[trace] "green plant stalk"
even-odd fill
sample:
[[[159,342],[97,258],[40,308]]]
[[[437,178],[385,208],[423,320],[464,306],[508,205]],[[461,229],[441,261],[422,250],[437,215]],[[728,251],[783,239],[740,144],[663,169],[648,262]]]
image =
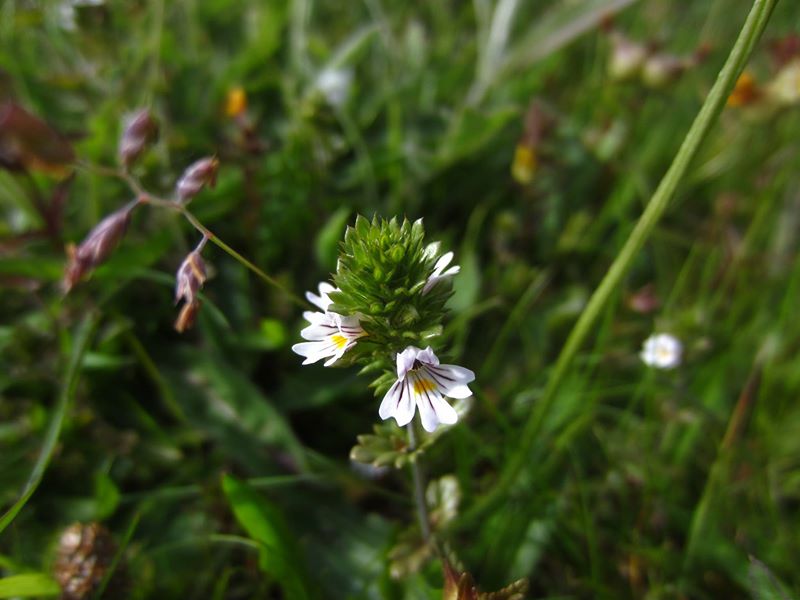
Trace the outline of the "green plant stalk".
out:
[[[71,355],[58,400],[53,410],[53,414],[38,457],[20,497],[0,518],[0,534],[11,523],[36,490],[52,457],[66,416],[67,410],[76,391],[80,369],[97,321],[96,315],[91,314],[84,319],[75,336]]]
[[[180,202],[157,197],[146,191],[136,178],[126,171],[116,169],[88,163],[79,163],[79,166],[91,172],[99,174],[118,178],[124,181],[137,196],[135,202],[174,210],[182,214],[192,225],[196,229],[221,249],[247,269],[251,271],[269,285],[274,287],[282,292],[294,303],[303,308],[307,308],[308,304],[272,277],[225,243],[204,225]]]
[[[667,208],[678,186],[683,179],[702,142],[716,121],[732,89],[761,35],[778,0],[756,0],[723,67],[669,168],[618,255],[590,299],[584,311],[573,328],[556,362],[551,376],[540,400],[530,414],[524,426],[518,446],[511,456],[494,488],[464,515],[463,521],[473,520],[488,511],[507,495],[525,464],[535,441],[540,433],[549,410],[575,356],[592,329],[604,308],[630,268],[636,255],[648,239]]]
[[[177,209],[192,225],[212,242],[234,259],[259,277],[268,284],[276,288],[286,295],[292,302],[301,307],[307,308],[308,304],[280,283],[228,245],[207,228],[190,212],[183,205],[178,205]]]
[[[430,522],[425,499],[423,476],[422,474],[419,455],[417,455],[414,460],[410,461],[414,491],[414,497],[415,505],[422,535],[425,542],[429,542],[431,534]],[[415,424],[413,420],[407,425],[409,449],[412,453],[417,447],[416,433],[414,428]]]

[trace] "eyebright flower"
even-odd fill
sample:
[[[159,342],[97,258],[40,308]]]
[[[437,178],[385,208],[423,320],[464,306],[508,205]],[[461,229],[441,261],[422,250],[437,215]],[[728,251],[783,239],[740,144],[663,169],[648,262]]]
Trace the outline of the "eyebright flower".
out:
[[[649,366],[661,369],[672,369],[679,365],[681,361],[682,349],[682,343],[674,336],[667,333],[654,334],[645,340],[640,356],[643,362]]]
[[[291,347],[294,352],[305,357],[303,365],[311,364],[323,359],[327,359],[323,366],[330,366],[338,360],[356,344],[356,340],[366,334],[360,325],[359,319],[355,316],[344,316],[327,310],[332,303],[329,294],[338,290],[329,284],[324,282],[319,284],[319,296],[310,292],[306,293],[306,298],[324,312],[317,312],[305,311],[304,318],[311,324],[301,331],[301,336],[309,342],[298,343]]]
[[[454,408],[445,401],[443,397],[466,398],[472,394],[467,384],[475,380],[475,375],[471,370],[455,365],[441,364],[430,346],[424,350],[410,346],[396,356],[397,380],[384,396],[379,409],[379,416],[384,420],[394,417],[399,426],[403,426],[411,422],[418,406],[424,429],[429,432],[435,431],[439,424],[453,424],[457,422],[458,416]]]
[[[448,252],[440,257],[436,263],[433,271],[429,277],[422,291],[423,295],[427,293],[440,281],[453,276],[460,271],[460,266],[456,265],[444,270],[450,263],[454,256],[453,252]]]

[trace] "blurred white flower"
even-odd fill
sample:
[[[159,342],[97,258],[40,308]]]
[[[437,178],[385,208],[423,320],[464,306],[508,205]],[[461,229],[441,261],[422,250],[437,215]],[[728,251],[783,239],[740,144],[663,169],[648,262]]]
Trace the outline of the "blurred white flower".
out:
[[[448,252],[441,256],[435,265],[433,271],[429,277],[422,291],[423,295],[427,293],[440,281],[453,276],[460,271],[460,266],[455,265],[445,270],[452,260],[454,255],[453,252]]]
[[[315,87],[332,107],[339,108],[344,105],[349,96],[352,85],[353,75],[352,70],[343,68],[325,68],[319,74],[315,83]]]
[[[676,367],[680,364],[682,355],[682,343],[674,336],[667,333],[654,334],[645,340],[640,356],[643,362],[647,365],[655,368],[664,369],[671,369]]]
[[[800,101],[800,58],[796,58],[782,67],[768,87],[767,92],[777,103],[786,106],[796,104]]]
[[[327,310],[332,303],[329,295],[332,291],[337,291],[335,287],[324,282],[319,284],[319,296],[310,292],[306,293],[307,300],[320,308],[323,312],[304,311],[304,318],[311,324],[301,331],[301,336],[308,341],[293,345],[292,350],[305,358],[303,365],[311,364],[323,359],[327,359],[323,366],[330,366],[338,360],[356,344],[356,340],[366,334],[360,325],[359,319],[354,316],[343,316]]]
[[[59,24],[65,31],[77,31],[77,17],[76,8],[101,6],[105,4],[105,0],[63,0],[58,6]]]
[[[620,81],[630,78],[639,73],[647,57],[647,50],[645,46],[631,40],[619,33],[613,33],[611,38],[612,50],[609,58],[608,71],[610,76],[613,80]]]
[[[472,394],[467,384],[475,380],[475,375],[471,370],[455,365],[440,364],[438,359],[430,347],[423,350],[410,345],[402,352],[397,354],[396,362],[398,378],[385,395],[379,409],[379,416],[384,420],[394,417],[399,426],[407,425],[412,419],[418,406],[424,430],[432,432],[441,424],[453,424],[457,422],[458,415],[455,409],[445,401],[443,397],[466,398]]]

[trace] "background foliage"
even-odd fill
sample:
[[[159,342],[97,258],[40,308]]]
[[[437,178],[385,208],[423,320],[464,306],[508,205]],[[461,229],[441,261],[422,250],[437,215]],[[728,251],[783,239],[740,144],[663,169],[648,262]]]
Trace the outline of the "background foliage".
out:
[[[488,492],[516,448],[522,424],[538,399],[564,339],[664,173],[750,8],[748,2],[615,1],[355,3],[206,0],[156,0],[92,5],[8,0],[0,6],[0,92],[67,135],[84,163],[114,165],[122,115],[148,105],[161,122],[160,139],[135,170],[151,191],[167,193],[189,162],[214,153],[221,159],[218,185],[195,198],[191,209],[222,239],[298,294],[330,275],[345,225],[357,214],[424,218],[428,236],[455,250],[461,268],[444,331],[452,357],[477,372],[473,412],[425,454],[429,477],[455,476],[462,510],[449,521],[447,539],[484,590],[527,576],[535,598],[789,598],[800,594],[795,558],[800,555],[800,371],[796,359],[800,332],[793,312],[800,282],[798,257],[800,108],[727,107],[677,197],[571,370],[513,492],[489,516],[471,517],[468,509]],[[211,271],[197,328],[182,337],[172,330],[174,271],[197,240],[196,233],[171,212],[138,209],[125,241],[107,264],[65,298],[60,291],[65,246],[132,197],[123,182],[81,166],[72,173],[0,171],[0,285],[0,505],[10,508],[40,475],[40,449],[54,452],[40,485],[14,519],[0,521],[0,571],[52,594],[50,579],[59,532],[75,521],[102,521],[115,537],[132,597],[428,598],[442,587],[441,565],[434,560],[417,572],[395,551],[413,521],[407,473],[363,471],[348,464],[350,447],[377,422],[377,401],[352,369],[303,368],[289,349],[303,324],[299,309],[210,244],[205,256]],[[613,27],[659,51],[687,57],[703,46],[705,59],[659,88],[609,77],[611,42],[599,24],[617,10]],[[683,365],[671,372],[648,371],[637,358],[643,340],[655,330],[673,332],[686,345]],[[749,67],[759,82],[775,76],[770,43],[798,29],[800,14],[792,2],[781,4]],[[536,156],[529,182],[511,176],[518,142]],[[343,99],[331,96],[324,79],[332,71],[353,76]],[[247,113],[234,118],[225,110],[232,89],[246,91]],[[545,125],[534,140],[525,124],[533,100]]]

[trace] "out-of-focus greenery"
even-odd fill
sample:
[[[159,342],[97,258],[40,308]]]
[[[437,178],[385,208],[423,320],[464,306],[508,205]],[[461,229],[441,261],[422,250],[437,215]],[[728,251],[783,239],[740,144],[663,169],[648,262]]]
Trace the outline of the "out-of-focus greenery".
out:
[[[424,453],[440,533],[483,590],[528,577],[532,598],[792,598],[800,594],[796,564],[800,551],[800,328],[794,312],[800,288],[800,106],[773,107],[760,100],[726,108],[670,208],[572,368],[509,496],[489,514],[467,518],[519,447],[520,428],[536,405],[566,336],[662,177],[744,21],[750,2],[635,0],[314,3],[309,0],[144,0],[108,3],[7,0],[0,5],[0,102],[13,101],[69,137],[80,162],[72,174],[0,171],[0,505],[4,511],[31,495],[0,522],[0,596],[51,594],[58,535],[73,522],[104,522],[119,549],[113,565],[133,598],[430,598],[442,588],[441,562],[419,560],[409,474],[355,468],[347,459],[358,435],[373,432],[378,402],[353,370],[303,366],[290,349],[302,325],[301,310],[210,243],[204,253],[210,271],[196,328],[183,336],[172,331],[174,273],[199,236],[180,216],[150,206],[137,209],[126,237],[108,263],[64,298],[60,286],[67,242],[78,242],[95,223],[133,197],[125,183],[89,165],[114,166],[122,117],[148,106],[160,121],[160,139],[133,169],[149,190],[166,195],[193,159],[216,154],[221,163],[217,187],[199,193],[190,208],[215,234],[298,295],[330,276],[345,227],[357,214],[424,218],[428,238],[440,239],[461,266],[444,331],[454,361],[477,374],[473,411]],[[609,75],[611,28],[646,46],[652,55],[699,56],[680,76],[655,86],[639,77],[620,82]],[[800,24],[800,8],[788,0],[780,4],[748,68],[761,90],[775,80],[780,56]],[[637,357],[643,341],[654,331],[669,331],[684,342],[683,363],[671,372],[647,369]],[[244,114],[229,106],[240,87],[248,101]]]

